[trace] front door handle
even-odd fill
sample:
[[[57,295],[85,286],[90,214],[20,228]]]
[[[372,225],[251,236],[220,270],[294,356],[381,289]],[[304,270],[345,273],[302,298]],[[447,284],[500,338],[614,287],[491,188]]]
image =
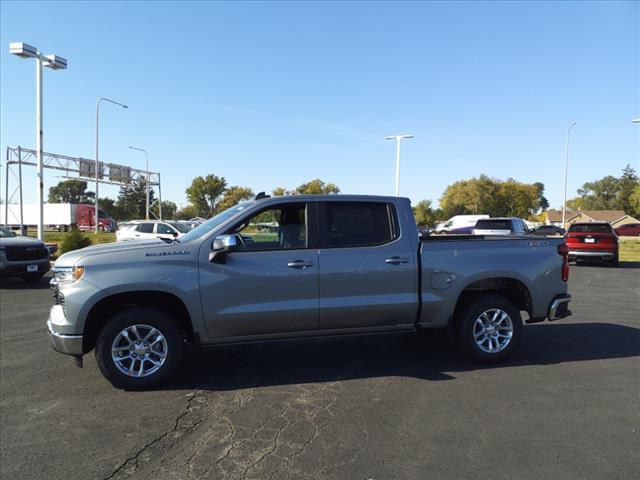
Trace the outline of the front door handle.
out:
[[[309,261],[297,260],[292,261],[287,263],[287,267],[291,268],[302,269],[313,266],[313,262]]]
[[[410,262],[409,261],[409,259],[405,257],[394,256],[385,259],[385,263],[390,264],[396,265],[406,263]]]

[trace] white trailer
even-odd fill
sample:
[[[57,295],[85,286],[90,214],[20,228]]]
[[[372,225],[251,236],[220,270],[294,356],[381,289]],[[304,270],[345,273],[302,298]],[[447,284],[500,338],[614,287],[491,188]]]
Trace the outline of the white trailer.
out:
[[[77,209],[78,205],[66,203],[44,203],[44,225],[55,228],[59,230],[67,230],[77,223]],[[19,228],[21,224],[20,217],[20,204],[0,204],[0,224],[8,226],[10,228]],[[22,205],[22,224],[27,227],[36,226],[38,225],[39,216],[38,203],[28,204],[26,203]]]

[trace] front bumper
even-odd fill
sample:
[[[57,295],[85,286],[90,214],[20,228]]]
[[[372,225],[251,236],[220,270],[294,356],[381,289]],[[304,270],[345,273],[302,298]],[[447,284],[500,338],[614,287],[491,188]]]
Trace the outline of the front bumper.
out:
[[[64,312],[61,305],[54,305],[51,310],[47,325],[50,338],[53,348],[58,352],[70,355],[79,356],[83,355],[83,335],[73,335],[56,332],[56,324],[59,324],[66,320],[64,317]]]
[[[27,261],[0,261],[0,277],[21,276],[29,273],[36,274],[38,273],[43,274],[50,270],[50,262],[49,258],[40,259]],[[34,265],[38,268],[30,272],[28,271],[28,267]]]
[[[568,317],[573,313],[569,310],[568,306],[571,299],[571,294],[563,294],[555,297],[554,298],[551,303],[548,310],[548,317],[549,321],[557,320]]]

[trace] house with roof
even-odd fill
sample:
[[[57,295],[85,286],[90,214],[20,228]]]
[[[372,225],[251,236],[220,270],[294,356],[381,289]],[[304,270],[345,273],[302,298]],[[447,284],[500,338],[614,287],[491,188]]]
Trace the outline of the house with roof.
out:
[[[640,220],[628,215],[622,210],[585,210],[579,211],[567,210],[565,219],[566,227],[577,222],[606,222],[611,224],[614,229],[626,224],[640,223]],[[562,210],[548,210],[545,222],[548,225],[562,226]]]

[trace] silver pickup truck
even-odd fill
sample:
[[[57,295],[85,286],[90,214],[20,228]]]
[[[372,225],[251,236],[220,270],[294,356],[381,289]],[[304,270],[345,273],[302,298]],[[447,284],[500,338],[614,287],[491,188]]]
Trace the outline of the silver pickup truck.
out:
[[[62,255],[55,264],[52,285],[56,302],[50,312],[48,327],[54,350],[74,356],[81,367],[83,355],[94,349],[100,371],[115,386],[129,389],[144,388],[164,382],[179,369],[186,342],[200,346],[332,335],[380,333],[448,328],[464,350],[473,359],[492,362],[503,360],[516,348],[522,334],[522,314],[528,323],[559,319],[569,315],[567,247],[562,239],[522,237],[419,237],[408,198],[365,196],[310,196],[270,197],[259,194],[255,199],[224,211],[179,239],[139,241],[89,247]]]

